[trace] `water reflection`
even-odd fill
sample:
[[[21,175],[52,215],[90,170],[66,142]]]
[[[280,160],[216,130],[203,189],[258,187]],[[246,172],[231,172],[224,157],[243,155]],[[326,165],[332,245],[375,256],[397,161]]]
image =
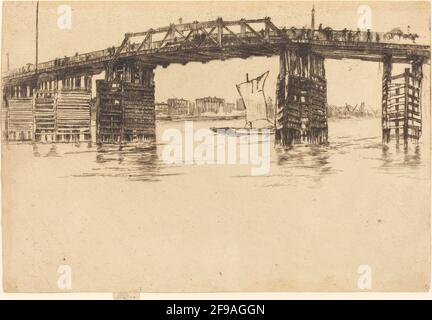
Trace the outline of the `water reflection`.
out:
[[[332,149],[327,145],[297,145],[293,147],[284,149],[280,148],[277,149],[277,165],[281,167],[281,172],[285,175],[293,177],[304,177],[309,178],[317,182],[324,176],[329,174],[333,174],[337,172],[331,165],[331,157]]]
[[[39,148],[38,150],[38,145],[36,143],[32,143],[33,156],[36,157],[40,157]]]
[[[310,145],[302,144],[289,148],[282,148],[278,146],[271,146],[270,173],[264,177],[254,177],[254,182],[262,186],[294,186],[304,184],[311,187],[319,187],[322,181],[328,177],[346,174],[346,179],[351,179],[353,170],[377,175],[382,174],[400,177],[427,179],[428,146],[421,143],[416,144],[412,143],[405,147],[394,142],[387,145],[381,144],[381,137],[376,134],[379,130],[380,121],[376,122],[377,128],[370,124],[372,120],[354,122],[350,120],[349,124],[343,122],[331,123],[330,130],[331,134],[328,145]],[[158,140],[143,143],[139,145],[129,145],[125,146],[109,145],[98,146],[93,143],[63,144],[39,144],[33,143],[30,150],[28,145],[8,145],[8,148],[15,148],[24,152],[31,151],[33,158],[43,164],[55,164],[65,172],[74,177],[84,178],[95,177],[121,177],[134,181],[161,181],[164,176],[181,175],[188,177],[196,168],[187,164],[173,166],[167,165],[162,161],[161,156],[164,145]],[[240,167],[238,171],[230,169],[220,171],[230,178],[248,179],[251,175],[239,175],[244,172]],[[181,130],[182,123],[168,123],[158,129],[177,127]],[[352,132],[345,134],[349,125]],[[61,158],[56,161],[52,158]]]
[[[129,180],[138,181],[158,181],[162,175],[177,175],[175,174],[163,174],[160,172],[163,164],[158,155],[158,147],[154,141],[144,143],[137,145],[122,146],[114,145],[107,145],[99,146],[92,143],[75,143],[71,144],[57,143],[48,144],[36,143],[31,144],[33,158],[61,158],[61,163],[70,168],[71,176],[76,177],[95,177],[99,176],[108,177],[124,177]],[[25,144],[11,146],[20,149],[26,148]],[[77,169],[80,172],[76,173]]]
[[[394,144],[386,145],[382,147],[382,158],[383,162],[379,169],[383,172],[392,174],[396,173],[400,175],[405,175],[411,173],[413,169],[426,166],[422,161],[422,154],[421,150],[423,145],[420,143],[414,145],[402,146],[395,143]]]
[[[159,177],[161,164],[157,152],[157,146],[153,143],[145,145],[133,146],[100,146],[96,147],[95,161],[97,165],[92,168],[91,172],[88,172],[81,175],[86,177],[93,176],[116,177],[124,177],[129,180],[138,181],[159,181]]]
[[[379,128],[371,125],[371,120],[350,121],[349,125],[353,132],[349,135],[339,133],[346,132],[347,123],[340,122],[332,124],[330,142],[326,145],[296,145],[290,148],[276,148],[276,159],[274,163],[278,169],[272,168],[271,176],[288,178],[293,185],[308,183],[310,187],[319,187],[322,180],[333,175],[343,174],[347,179],[353,176],[353,171],[376,175],[382,174],[415,179],[427,179],[424,169],[426,168],[425,161],[422,157],[422,150],[425,146],[421,143],[412,143],[405,147],[392,142],[387,145],[382,145],[381,137],[375,133]],[[287,185],[282,183],[273,183],[270,185]]]
[[[51,144],[50,148],[48,152],[45,156],[46,157],[58,157],[60,156],[57,151],[57,144]]]

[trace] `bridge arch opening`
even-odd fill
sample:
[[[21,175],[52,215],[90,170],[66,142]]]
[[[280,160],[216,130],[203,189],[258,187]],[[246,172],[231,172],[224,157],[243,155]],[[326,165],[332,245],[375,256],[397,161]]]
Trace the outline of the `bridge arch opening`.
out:
[[[430,120],[429,111],[429,87],[424,82],[429,83],[429,65],[423,64],[423,80],[417,81],[409,76],[414,74],[412,63],[393,63],[364,61],[349,59],[340,60],[326,59],[326,66],[328,89],[328,100],[329,132],[335,135],[338,127],[337,123],[338,119],[354,119],[364,118],[368,119],[357,133],[359,138],[382,136],[382,141],[387,143],[393,140],[398,144],[403,142],[406,146],[408,141],[416,142],[424,135],[428,136],[430,131],[429,124]],[[354,126],[346,126],[347,131]],[[388,78],[385,74],[388,69]],[[344,131],[337,133],[343,135]],[[346,98],[350,98],[349,102]]]
[[[236,85],[246,81],[246,75],[251,79],[269,71],[269,75],[266,81],[264,89],[265,97],[274,102],[276,93],[275,89],[277,77],[279,70],[279,57],[275,56],[271,57],[251,57],[247,59],[236,58],[224,60],[211,61],[207,63],[192,62],[185,65],[177,64],[170,65],[166,68],[158,67],[155,70],[155,99],[157,103],[166,103],[177,98],[180,105],[182,99],[188,101],[190,108],[188,115],[194,116],[198,113],[193,111],[196,106],[197,99],[210,98],[216,98],[214,102],[216,104],[223,100],[224,106],[233,105],[234,111],[238,111],[242,110],[238,100],[241,98],[237,90]],[[236,112],[232,112],[232,107],[224,107],[224,116],[236,115]],[[216,107],[209,106],[208,115],[211,113],[222,115]],[[238,122],[240,126],[244,126],[244,120]],[[203,110],[199,110],[201,115]],[[178,108],[182,108],[179,104]]]

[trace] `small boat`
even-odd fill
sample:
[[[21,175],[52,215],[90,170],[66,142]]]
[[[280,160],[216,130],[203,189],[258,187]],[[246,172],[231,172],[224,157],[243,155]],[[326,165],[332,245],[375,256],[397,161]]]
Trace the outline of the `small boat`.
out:
[[[237,127],[239,128],[231,127],[222,127],[214,128],[216,127],[212,127],[209,129],[216,133],[220,134],[224,134],[230,136],[241,136],[255,134],[259,135],[268,134],[273,134],[274,132],[274,128],[243,128]]]
[[[247,73],[246,76],[246,81],[236,85],[237,89],[245,107],[246,115],[245,124],[243,128],[225,127],[221,127],[217,128],[213,127],[209,129],[220,134],[224,134],[238,136],[253,134],[263,134],[274,133],[274,124],[269,120],[267,100],[265,96],[264,89],[265,83],[269,73],[269,70],[261,75],[250,80]]]

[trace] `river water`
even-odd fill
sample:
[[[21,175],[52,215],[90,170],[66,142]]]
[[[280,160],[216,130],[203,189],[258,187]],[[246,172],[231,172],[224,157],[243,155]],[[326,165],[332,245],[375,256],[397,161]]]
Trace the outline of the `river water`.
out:
[[[408,179],[425,179],[428,175],[428,151],[422,143],[411,143],[407,150],[402,144],[398,146],[394,143],[387,146],[381,145],[380,119],[331,119],[329,125],[329,144],[325,146],[300,144],[288,150],[274,145],[274,140],[271,136],[270,161],[270,172],[261,177],[253,176],[254,184],[260,184],[264,187],[269,186],[307,186],[311,188],[318,188],[331,176],[339,176],[343,178],[347,175],[352,175],[352,170],[374,175],[374,178],[390,175]],[[59,172],[48,171],[44,173],[59,177],[73,177],[85,183],[94,178],[103,177],[120,178],[131,181],[163,182],[170,177],[176,176],[186,180],[193,177],[199,171],[218,168],[218,173],[227,177],[247,179],[251,175],[250,168],[260,164],[241,164],[238,154],[240,139],[236,137],[237,147],[237,157],[234,164],[201,165],[190,163],[181,165],[175,164],[167,164],[163,159],[163,150],[169,140],[162,141],[163,132],[168,129],[178,129],[185,141],[184,129],[186,124],[180,120],[176,122],[159,122],[157,129],[157,141],[130,146],[97,146],[93,143],[61,144],[33,144],[5,145],[5,155],[10,151],[32,163],[32,167],[59,165]],[[195,131],[212,127],[243,127],[243,120],[227,120],[216,123],[212,121],[200,121],[191,123]],[[208,136],[214,137],[217,135],[208,129]],[[202,142],[195,140],[195,147]],[[105,183],[111,183],[108,178]],[[217,157],[217,150],[213,156]],[[183,161],[185,156],[183,148]],[[237,170],[233,173],[233,167]]]
[[[262,175],[251,175],[251,164],[167,164],[161,159],[165,143],[161,138],[166,129],[184,130],[184,122],[157,122],[157,143],[145,143],[139,146],[97,146],[91,143],[71,144],[3,144],[4,197],[10,224],[28,226],[26,234],[15,233],[8,244],[12,256],[25,255],[32,257],[27,267],[33,270],[17,286],[25,291],[27,280],[49,290],[57,289],[47,280],[56,276],[50,273],[63,259],[75,268],[76,290],[112,289],[112,285],[120,291],[138,286],[142,291],[186,291],[289,290],[357,290],[357,266],[366,264],[374,268],[374,290],[396,290],[401,289],[424,290],[427,286],[430,235],[429,230],[429,146],[423,140],[406,148],[392,144],[384,147],[381,143],[380,119],[329,119],[329,144],[324,146],[297,145],[287,151],[271,144],[269,173]],[[242,119],[219,122],[197,121],[193,123],[194,128],[242,126]],[[418,262],[413,270],[412,260]]]

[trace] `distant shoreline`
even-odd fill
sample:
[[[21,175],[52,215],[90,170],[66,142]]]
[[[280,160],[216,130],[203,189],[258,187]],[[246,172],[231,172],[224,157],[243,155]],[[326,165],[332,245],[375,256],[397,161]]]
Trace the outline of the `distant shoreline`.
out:
[[[218,115],[212,116],[199,116],[177,115],[170,115],[172,116],[164,115],[157,115],[155,120],[162,121],[187,121],[185,120],[193,121],[214,120],[231,120],[244,119],[246,115],[232,115],[216,116]]]

